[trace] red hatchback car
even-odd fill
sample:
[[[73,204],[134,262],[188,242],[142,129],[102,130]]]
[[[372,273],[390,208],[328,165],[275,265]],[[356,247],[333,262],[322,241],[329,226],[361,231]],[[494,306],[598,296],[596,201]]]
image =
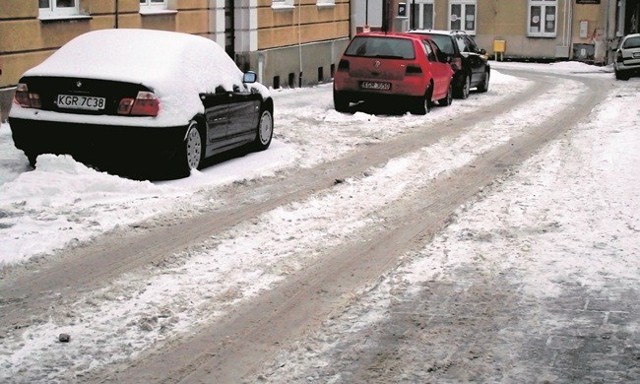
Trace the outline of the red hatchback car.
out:
[[[452,101],[452,80],[453,72],[445,56],[441,54],[436,44],[427,37],[401,33],[392,33],[372,32],[357,35],[352,40],[340,60],[334,79],[333,95],[335,110],[342,112],[348,111],[351,102],[391,101],[395,107],[400,107],[415,114],[426,114],[434,102],[448,107]]]

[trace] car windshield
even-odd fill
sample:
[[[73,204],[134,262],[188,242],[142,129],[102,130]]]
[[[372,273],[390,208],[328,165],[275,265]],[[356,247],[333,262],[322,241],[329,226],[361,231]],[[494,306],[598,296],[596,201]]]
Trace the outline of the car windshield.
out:
[[[347,49],[346,55],[351,56],[390,58],[407,59],[411,60],[415,59],[415,53],[413,47],[412,41],[407,39],[380,37],[356,36]]]
[[[455,53],[454,48],[451,37],[450,36],[440,35],[429,35],[430,37],[436,44],[440,50],[448,55],[452,55]]]
[[[636,37],[632,37],[627,39],[623,44],[622,48],[626,49],[633,48],[640,48],[640,36]]]

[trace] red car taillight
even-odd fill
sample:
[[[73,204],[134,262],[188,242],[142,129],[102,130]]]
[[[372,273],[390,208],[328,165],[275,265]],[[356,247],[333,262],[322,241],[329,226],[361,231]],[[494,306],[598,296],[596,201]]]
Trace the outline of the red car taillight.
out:
[[[349,66],[349,61],[344,59],[341,59],[338,66],[338,71],[349,71],[350,65]]]
[[[41,104],[40,95],[33,92],[29,92],[27,84],[21,83],[17,87],[15,93],[14,99],[16,103],[23,107],[28,108],[41,108]]]
[[[159,112],[160,106],[159,100],[153,92],[140,91],[135,99],[131,98],[123,98],[118,105],[117,113],[121,115],[142,116],[157,116]]]
[[[451,62],[451,66],[454,71],[458,71],[462,69],[462,59],[458,57],[457,58],[453,58]]]

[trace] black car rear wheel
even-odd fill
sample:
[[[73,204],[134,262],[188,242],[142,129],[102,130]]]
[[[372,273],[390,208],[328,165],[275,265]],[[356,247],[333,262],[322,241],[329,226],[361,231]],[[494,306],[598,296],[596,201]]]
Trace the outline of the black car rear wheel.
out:
[[[490,76],[490,72],[488,69],[485,73],[484,79],[482,83],[478,86],[478,91],[481,92],[487,92],[489,89]]]
[[[183,145],[183,154],[182,158],[184,162],[183,169],[187,174],[192,170],[198,169],[204,158],[204,150],[203,137],[198,124],[195,120],[194,120],[189,123]]]
[[[257,129],[257,135],[254,144],[255,149],[259,151],[267,149],[269,147],[272,140],[273,132],[273,116],[269,109],[263,109],[260,116]]]
[[[471,80],[469,75],[466,75],[462,84],[457,90],[456,95],[457,98],[464,99],[468,98],[470,91]]]

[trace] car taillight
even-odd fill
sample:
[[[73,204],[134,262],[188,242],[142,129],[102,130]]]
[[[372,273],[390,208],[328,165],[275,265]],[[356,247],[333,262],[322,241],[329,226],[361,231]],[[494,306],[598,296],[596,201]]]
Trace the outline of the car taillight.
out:
[[[409,75],[420,75],[424,72],[422,72],[422,68],[419,66],[410,65],[406,67],[406,74]]]
[[[349,71],[349,66],[350,68],[349,62],[348,60],[342,59],[341,59],[338,66],[338,71]]]
[[[451,66],[454,71],[458,71],[462,69],[462,59],[458,57],[459,58],[453,58],[451,62]]]
[[[41,108],[41,101],[39,93],[29,92],[27,84],[20,83],[16,88],[14,99],[16,103],[23,107],[30,108]]]
[[[158,116],[160,104],[159,100],[153,92],[140,91],[135,99],[131,98],[122,98],[118,106],[117,113],[121,115],[142,116]]]

